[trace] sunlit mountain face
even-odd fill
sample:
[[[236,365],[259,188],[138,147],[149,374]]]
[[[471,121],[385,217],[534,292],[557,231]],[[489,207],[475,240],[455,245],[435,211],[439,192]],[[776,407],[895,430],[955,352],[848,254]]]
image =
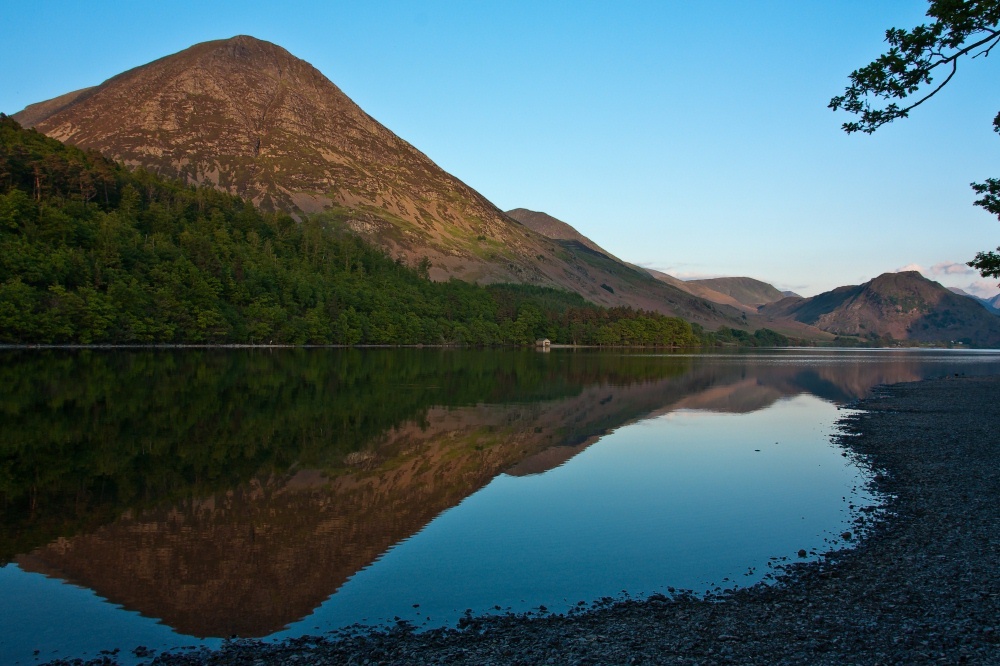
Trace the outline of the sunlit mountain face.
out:
[[[99,151],[107,157],[194,184],[206,184],[247,199],[265,211],[284,211],[297,218],[321,214],[328,222],[342,225],[414,267],[427,258],[431,279],[485,283],[512,282],[563,288],[601,305],[635,307],[681,317],[714,329],[721,325],[742,325],[736,309],[709,303],[617,260],[560,244],[510,218],[475,190],[436,165],[430,158],[369,116],[320,71],[276,45],[246,35],[202,43],[113,77],[102,84],[30,106],[13,116],[16,120],[62,142]]]

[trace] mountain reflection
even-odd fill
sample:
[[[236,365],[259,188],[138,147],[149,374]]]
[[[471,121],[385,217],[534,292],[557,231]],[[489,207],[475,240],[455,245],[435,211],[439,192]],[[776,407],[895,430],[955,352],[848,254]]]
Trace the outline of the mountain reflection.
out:
[[[8,352],[1,360],[0,500],[3,506],[0,563],[15,561],[20,567],[79,584],[112,601],[193,636],[267,636],[308,614],[358,571],[501,474],[538,474],[566,462],[602,435],[629,422],[681,408],[747,413],[804,392],[837,402],[861,396],[876,384],[919,379],[930,371],[920,357],[886,357],[857,362],[777,356],[655,356],[614,353],[463,352],[432,350],[298,350],[272,351]]]

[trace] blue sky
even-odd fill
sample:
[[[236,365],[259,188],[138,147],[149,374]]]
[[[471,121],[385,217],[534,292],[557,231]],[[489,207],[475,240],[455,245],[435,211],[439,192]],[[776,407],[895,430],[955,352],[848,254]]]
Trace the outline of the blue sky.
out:
[[[974,206],[969,182],[1000,176],[1000,140],[990,125],[1000,106],[996,58],[964,63],[955,81],[913,115],[870,136],[846,135],[838,128],[848,117],[825,108],[831,97],[842,92],[849,73],[884,51],[884,29],[923,23],[927,4],[924,0],[630,2],[467,2],[36,2],[0,23],[0,111],[12,113],[31,103],[100,82],[116,74],[203,41],[247,34],[276,43],[316,66],[372,116],[503,209],[518,207],[544,211],[569,223],[619,257],[682,277],[748,275],[808,295],[914,265],[932,279],[992,296],[1000,292],[961,266],[978,251],[1000,246],[1000,222]]]

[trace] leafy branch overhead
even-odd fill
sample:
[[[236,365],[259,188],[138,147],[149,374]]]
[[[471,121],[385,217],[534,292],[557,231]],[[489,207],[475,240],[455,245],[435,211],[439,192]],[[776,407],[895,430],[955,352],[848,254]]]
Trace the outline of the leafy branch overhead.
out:
[[[857,121],[843,123],[843,128],[847,133],[862,132],[869,134],[898,118],[906,118],[911,111],[938,93],[956,74],[960,60],[967,56],[971,59],[988,57],[1000,41],[1000,0],[931,0],[927,16],[935,20],[929,25],[921,25],[910,31],[893,28],[886,31],[886,40],[890,46],[890,50],[868,65],[853,72],[844,94],[831,99],[829,109],[846,111],[860,117]],[[972,188],[980,197],[974,203],[1000,218],[1000,179],[990,178],[984,183],[971,183]],[[979,252],[968,265],[978,270],[983,277],[1000,277],[1000,246],[996,251]],[[993,121],[994,130],[1000,133],[1000,112]],[[902,107],[897,101],[916,99]]]
[[[842,124],[847,133],[859,132],[871,133],[895,119],[908,117],[909,112],[932,97],[948,83],[957,71],[959,60],[965,56],[987,57],[1000,40],[1000,3],[996,0],[938,0],[931,2],[927,15],[936,19],[932,24],[919,26],[910,31],[893,28],[885,31],[890,50],[868,65],[850,74],[851,85],[846,88],[844,95],[835,97],[830,101],[829,108],[859,115],[861,120]],[[919,93],[917,100],[902,107],[894,101],[910,98]],[[872,99],[885,100],[890,102],[882,107],[872,105]]]

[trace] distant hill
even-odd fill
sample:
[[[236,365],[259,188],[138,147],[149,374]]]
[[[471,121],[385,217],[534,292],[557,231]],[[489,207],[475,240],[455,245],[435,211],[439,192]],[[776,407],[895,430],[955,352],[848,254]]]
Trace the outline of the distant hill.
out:
[[[783,293],[768,283],[748,277],[722,277],[717,278],[694,280],[688,280],[688,284],[701,285],[731,297],[743,304],[754,307],[778,301],[787,296]]]
[[[619,283],[629,284],[641,292],[656,294],[665,285],[687,294],[694,298],[694,302],[708,302],[725,306],[724,313],[729,316],[736,314],[745,315],[753,311],[729,296],[699,285],[694,285],[659,271],[638,266],[618,258],[581,233],[573,226],[546,213],[517,207],[506,212],[508,216],[534,231],[557,242],[572,255],[586,260],[593,265],[599,265],[618,279]],[[756,323],[743,320],[739,324],[755,328]],[[795,330],[790,335],[802,335],[803,331]]]
[[[959,295],[967,297],[979,303],[989,311],[995,314],[1000,314],[1000,295],[996,296],[991,299],[986,299],[976,296],[956,287],[953,287],[949,290]]]
[[[747,306],[731,296],[694,281],[685,281],[657,270],[647,269],[649,273],[657,279],[687,292],[715,303],[728,305],[738,309],[747,314],[754,312],[756,307]]]
[[[656,279],[674,286],[700,298],[722,305],[728,305],[740,311],[746,326],[752,330],[765,328],[779,332],[783,335],[803,341],[832,342],[836,336],[811,325],[799,322],[793,319],[761,316],[757,306],[741,303],[728,294],[724,294],[696,281],[685,281],[654,269],[643,269]]]
[[[722,325],[741,325],[738,313],[658,282],[581,241],[558,243],[507,216],[480,194],[432,162],[427,156],[370,117],[317,69],[278,46],[247,36],[206,42],[120,74],[99,85],[33,105],[14,116],[15,120],[57,139],[157,173],[216,188],[248,199],[265,211],[285,211],[297,217],[318,213],[343,224],[412,267],[427,257],[432,280],[455,278],[478,283],[510,282],[562,288],[603,306],[630,306],[682,317],[712,329]]]
[[[659,271],[648,270],[654,277],[704,299],[717,303],[734,306],[747,314],[756,313],[758,307],[766,303],[774,302],[788,296],[798,296],[792,292],[780,292],[770,284],[747,277],[729,277],[694,280],[682,280]]]
[[[841,287],[810,298],[787,298],[764,306],[760,311],[765,317],[798,321],[831,333],[871,339],[889,338],[923,342],[943,342],[958,341],[980,347],[1000,346],[1000,319],[970,299],[953,293],[936,282],[930,281],[916,271],[884,274],[862,285]]]

